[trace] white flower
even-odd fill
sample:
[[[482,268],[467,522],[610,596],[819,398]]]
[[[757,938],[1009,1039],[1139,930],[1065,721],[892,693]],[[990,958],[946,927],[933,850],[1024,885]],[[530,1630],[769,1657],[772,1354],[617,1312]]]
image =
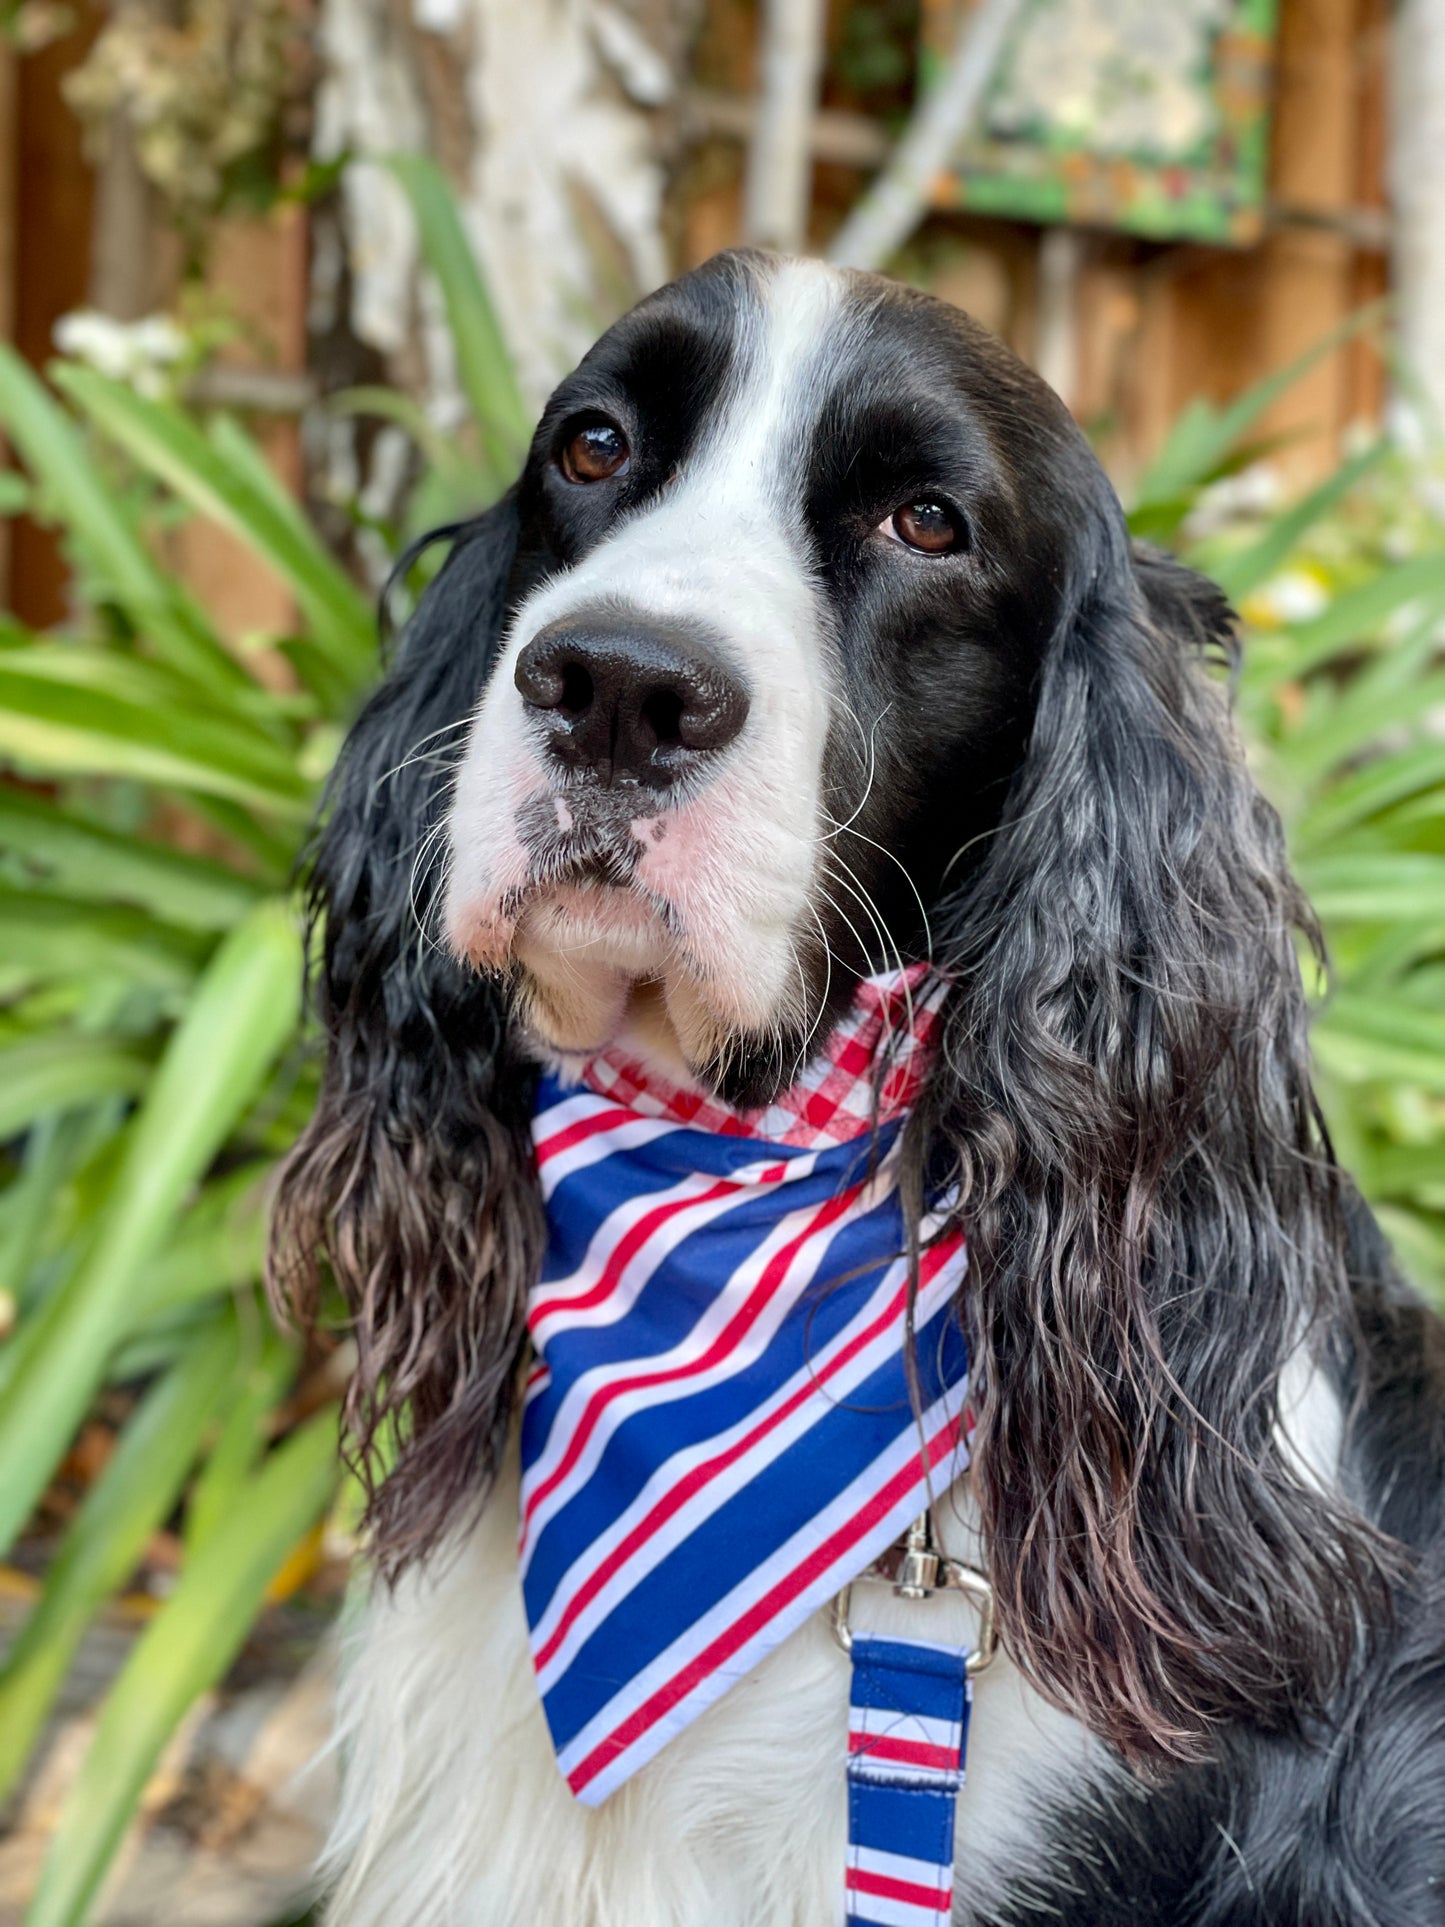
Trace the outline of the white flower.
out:
[[[127,382],[142,394],[153,399],[166,391],[166,371],[184,356],[188,344],[185,334],[167,315],[155,314],[127,324],[96,311],[81,309],[61,316],[54,326],[53,339],[58,350],[116,380]]]
[[[1318,577],[1302,569],[1288,569],[1276,575],[1258,591],[1255,601],[1264,606],[1275,620],[1283,625],[1308,621],[1322,613],[1330,601],[1329,592]]]
[[[1272,465],[1260,461],[1237,473],[1220,478],[1203,489],[1186,519],[1185,531],[1191,542],[1213,536],[1241,521],[1250,521],[1271,513],[1279,506],[1283,493],[1282,478]]]

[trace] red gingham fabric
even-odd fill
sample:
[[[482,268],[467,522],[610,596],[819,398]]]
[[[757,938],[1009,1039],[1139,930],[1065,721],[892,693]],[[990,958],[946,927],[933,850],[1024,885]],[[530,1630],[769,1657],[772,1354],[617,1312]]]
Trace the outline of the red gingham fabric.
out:
[[[861,980],[852,1007],[806,1074],[763,1110],[740,1111],[707,1094],[684,1090],[614,1046],[589,1059],[579,1079],[585,1088],[641,1115],[731,1136],[764,1139],[808,1150],[851,1141],[908,1109],[922,1086],[946,984],[924,964]],[[880,1085],[874,1089],[880,1053],[888,1060]]]

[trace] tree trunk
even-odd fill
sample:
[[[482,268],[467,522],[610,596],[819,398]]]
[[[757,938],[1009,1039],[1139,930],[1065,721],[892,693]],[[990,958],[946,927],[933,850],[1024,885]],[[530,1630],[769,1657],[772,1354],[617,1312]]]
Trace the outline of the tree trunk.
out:
[[[359,158],[346,172],[345,196],[354,329],[393,363],[419,358],[427,399],[443,420],[456,401],[445,330],[416,303],[417,246],[405,198],[384,169],[367,163],[401,150],[431,152],[450,173],[526,394],[537,404],[615,314],[668,276],[661,226],[664,179],[652,122],[674,93],[681,46],[663,40],[679,9],[654,5],[647,20],[613,0],[322,0],[324,76],[319,98],[317,148],[323,158],[348,150]]]

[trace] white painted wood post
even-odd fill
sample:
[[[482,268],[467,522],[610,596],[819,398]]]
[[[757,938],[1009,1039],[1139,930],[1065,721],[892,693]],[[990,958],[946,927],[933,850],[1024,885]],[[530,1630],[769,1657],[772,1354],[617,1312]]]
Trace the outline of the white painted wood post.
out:
[[[811,137],[823,63],[826,0],[765,0],[762,25],[758,111],[748,158],[744,204],[744,239],[752,244],[795,254],[805,248],[812,183]]]
[[[1397,309],[1397,340],[1407,384],[1396,405],[1400,426],[1445,431],[1445,0],[1399,0],[1394,12],[1390,117],[1390,173],[1395,225],[1393,271]],[[1421,424],[1409,388],[1417,385],[1429,420]]]
[[[1083,238],[1077,230],[1060,226],[1043,229],[1038,250],[1038,297],[1034,363],[1037,371],[1071,409],[1075,402],[1078,383],[1078,299],[1080,270],[1083,262]]]

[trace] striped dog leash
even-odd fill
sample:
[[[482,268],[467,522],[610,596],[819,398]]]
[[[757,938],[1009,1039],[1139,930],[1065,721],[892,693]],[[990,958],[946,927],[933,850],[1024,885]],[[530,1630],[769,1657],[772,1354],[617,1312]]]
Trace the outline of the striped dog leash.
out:
[[[973,1649],[943,1642],[854,1632],[848,1623],[852,1586],[840,1592],[833,1611],[834,1633],[852,1661],[847,1763],[848,1839],[844,1884],[847,1927],[947,1927],[952,1917],[956,1805],[964,1780],[974,1676],[988,1665],[997,1647],[991,1589],[982,1575],[940,1555],[933,1546],[930,1516],[915,1521],[903,1543],[868,1571],[864,1579],[891,1580],[896,1596],[918,1599],[952,1589],[969,1598],[978,1615]]]
[[[845,1887],[848,1921],[859,1927],[943,1927],[951,1919],[956,1799],[963,1783],[965,1750],[972,1693],[964,1652],[928,1642],[857,1634],[853,1639],[848,1762],[848,1840]]]

